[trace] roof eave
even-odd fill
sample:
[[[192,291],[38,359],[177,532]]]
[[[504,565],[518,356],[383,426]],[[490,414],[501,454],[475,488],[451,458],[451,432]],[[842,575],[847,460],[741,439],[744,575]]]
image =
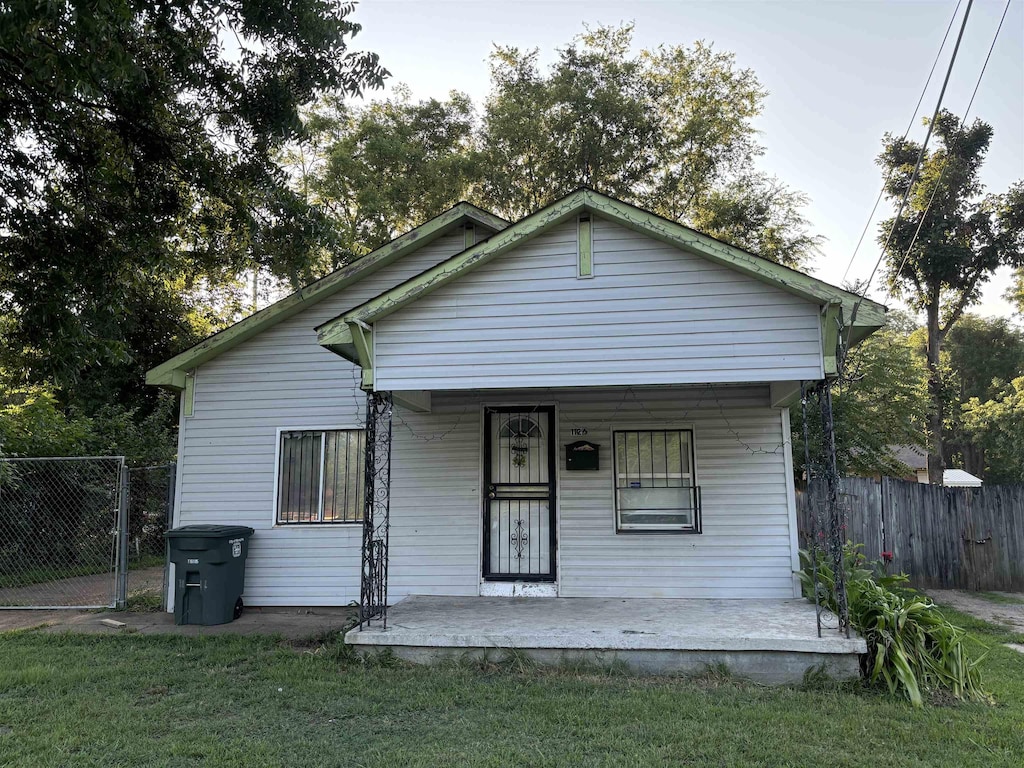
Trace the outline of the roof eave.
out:
[[[472,223],[494,232],[500,231],[508,226],[508,222],[467,202],[460,202],[443,213],[340,269],[228,327],[148,371],[145,378],[146,384],[180,391],[184,389],[186,373],[207,362],[272,326],[297,314],[305,309],[440,237],[452,227]]]
[[[811,302],[824,306],[836,304],[841,306],[843,319],[850,320],[856,305],[858,311],[849,336],[851,346],[885,325],[886,308],[882,305],[805,274],[734,247],[677,223],[588,189],[583,188],[520,220],[494,236],[460,253],[320,326],[327,329],[353,322],[373,323],[438,288],[463,271],[472,269],[513,248],[582,211],[588,211],[654,238],[742,272],[754,278]]]

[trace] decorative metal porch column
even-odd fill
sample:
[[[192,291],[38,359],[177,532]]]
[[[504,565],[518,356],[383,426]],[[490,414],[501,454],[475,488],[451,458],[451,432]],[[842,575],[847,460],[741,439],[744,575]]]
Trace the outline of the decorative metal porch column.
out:
[[[818,381],[812,389],[802,384],[801,396],[807,495],[810,525],[808,551],[812,571],[813,597],[816,608],[818,636],[824,628],[837,629],[849,638],[850,630],[844,554],[846,539],[846,518],[845,507],[840,497],[840,480],[837,467],[831,381]],[[812,447],[809,400],[816,398],[820,419],[820,433],[816,434],[818,445]],[[821,553],[832,568],[834,577],[832,585],[825,582],[818,566]]]
[[[359,629],[378,618],[386,630],[387,616],[388,564],[392,422],[393,400],[390,392],[368,392],[366,403],[366,422],[364,472],[364,509],[359,619]]]

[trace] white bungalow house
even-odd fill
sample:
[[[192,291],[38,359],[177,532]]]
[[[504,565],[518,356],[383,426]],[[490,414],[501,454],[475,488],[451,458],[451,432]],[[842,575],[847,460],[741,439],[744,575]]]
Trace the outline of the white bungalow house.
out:
[[[249,606],[336,606],[360,602],[364,617],[381,619],[349,634],[349,640],[421,659],[497,646],[520,646],[548,656],[569,650],[619,654],[641,668],[684,668],[721,659],[754,676],[787,680],[822,662],[838,673],[855,671],[862,640],[816,633],[814,608],[800,598],[789,414],[802,384],[835,375],[839,339],[857,342],[884,324],[884,307],[837,288],[585,188],[511,224],[465,202],[148,372],[147,382],[182,392],[175,524],[230,523],[254,527],[244,587]]]

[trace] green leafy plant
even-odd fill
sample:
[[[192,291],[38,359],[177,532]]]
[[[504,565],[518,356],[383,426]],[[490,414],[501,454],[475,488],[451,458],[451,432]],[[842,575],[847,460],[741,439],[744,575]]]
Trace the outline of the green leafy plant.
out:
[[[967,633],[949,622],[930,599],[906,586],[907,576],[886,574],[883,566],[867,560],[860,550],[861,546],[848,543],[842,551],[851,626],[866,639],[868,651],[862,660],[863,675],[873,683],[884,683],[891,694],[904,694],[915,707],[923,706],[925,693],[943,691],[960,700],[990,701],[990,696],[982,687],[979,665],[984,657],[972,658],[965,642]],[[818,581],[825,589],[819,591],[828,610],[837,611],[834,566],[824,552],[816,550]],[[801,550],[802,568],[800,578],[806,595],[813,596],[814,584],[812,554]]]

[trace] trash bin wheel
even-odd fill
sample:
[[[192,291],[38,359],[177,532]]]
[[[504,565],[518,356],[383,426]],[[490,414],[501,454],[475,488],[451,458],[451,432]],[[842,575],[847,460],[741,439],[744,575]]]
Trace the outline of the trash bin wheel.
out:
[[[234,620],[236,620],[243,614],[244,604],[242,598],[237,598],[234,608],[233,615]]]

